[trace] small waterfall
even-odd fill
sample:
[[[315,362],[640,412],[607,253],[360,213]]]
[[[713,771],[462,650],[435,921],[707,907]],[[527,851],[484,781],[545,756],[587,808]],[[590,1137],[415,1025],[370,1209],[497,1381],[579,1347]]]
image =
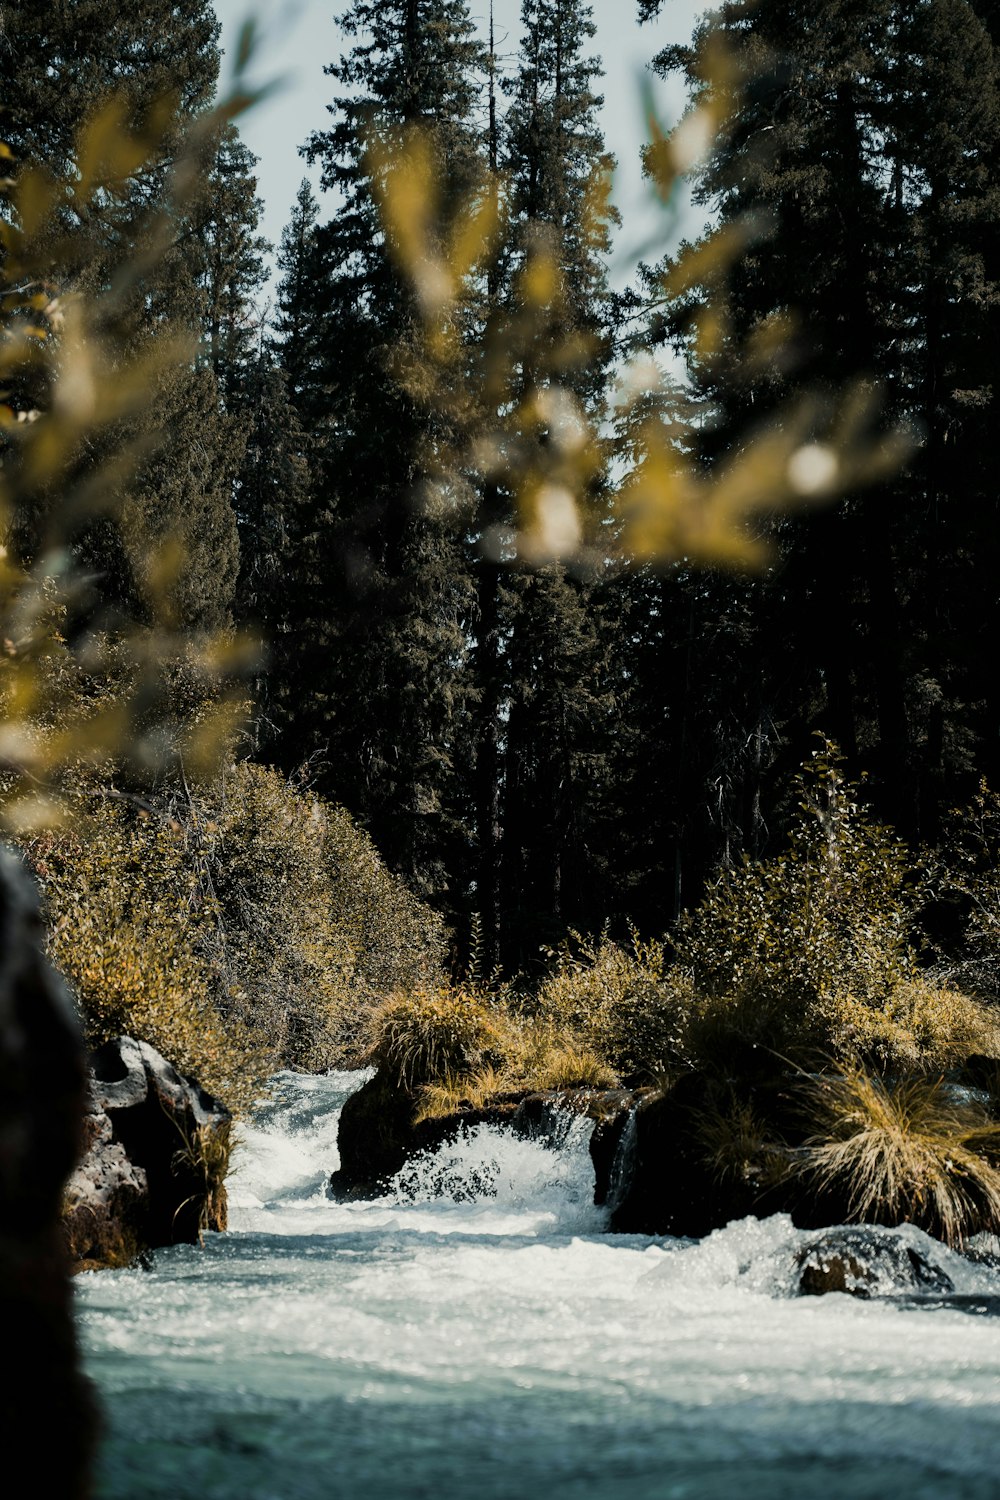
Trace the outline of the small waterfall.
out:
[[[401,1204],[433,1204],[436,1200],[494,1206],[506,1209],[545,1211],[556,1221],[579,1221],[584,1214],[591,1229],[601,1227],[593,1219],[593,1171],[588,1152],[592,1121],[568,1110],[560,1112],[557,1127],[545,1136],[526,1137],[504,1126],[480,1125],[462,1131],[457,1140],[411,1160],[399,1172],[390,1187],[389,1196]]]
[[[631,1185],[635,1166],[637,1150],[637,1129],[636,1108],[631,1107],[617,1145],[611,1169],[606,1200],[606,1206],[610,1214],[614,1214],[624,1200]]]

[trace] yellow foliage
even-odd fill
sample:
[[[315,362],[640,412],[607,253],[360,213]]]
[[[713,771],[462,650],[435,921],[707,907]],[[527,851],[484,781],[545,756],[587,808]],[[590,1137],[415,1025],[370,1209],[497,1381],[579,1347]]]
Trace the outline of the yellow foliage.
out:
[[[95,1044],[124,1032],[148,1041],[233,1107],[248,1105],[270,1071],[281,1064],[317,1068],[355,1060],[366,1015],[392,987],[441,974],[442,924],[385,869],[370,842],[343,812],[289,786],[275,770],[240,764],[204,786],[144,806],[77,786],[77,827],[49,832],[27,842],[24,849],[41,887],[51,954],[76,996],[88,1035]]]
[[[80,833],[49,833],[30,845],[27,852],[42,889],[50,955],[77,999],[88,1040],[95,1046],[124,1033],[149,1042],[236,1112],[248,1106],[264,1084],[272,1059],[252,1030],[226,1028],[214,1001],[215,976],[199,949],[199,939],[212,915],[186,864],[181,832],[150,817],[134,820],[123,807],[98,803]]]
[[[471,1078],[485,1066],[501,1067],[517,1045],[510,1017],[477,992],[464,987],[442,984],[392,996],[379,1006],[371,1018],[371,1042],[366,1057],[402,1088],[414,1090],[434,1084],[453,1086]]]
[[[539,1019],[576,1038],[602,1060],[605,1069],[619,1075],[647,1080],[677,1061],[686,1016],[692,1001],[690,979],[680,970],[668,966],[663,943],[643,941],[634,933],[628,949],[603,937],[597,942],[581,940],[575,953],[567,950],[558,955],[555,966],[539,987],[536,1006]]]
[[[852,1067],[810,1082],[805,1091],[807,1108],[816,1131],[795,1159],[793,1172],[823,1188],[844,1194],[851,1220],[894,1224],[911,1222],[958,1248],[978,1231],[995,1232],[1000,1219],[1000,1173],[980,1154],[987,1139],[995,1145],[1000,1128],[989,1121],[981,1107],[967,1098],[960,1098],[940,1081],[918,1078],[889,1083]]]

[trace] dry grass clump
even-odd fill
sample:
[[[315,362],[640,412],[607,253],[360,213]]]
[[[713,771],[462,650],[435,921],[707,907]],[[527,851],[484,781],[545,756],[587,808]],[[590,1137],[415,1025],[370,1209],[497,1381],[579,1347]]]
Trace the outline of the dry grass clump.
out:
[[[181,1207],[190,1202],[197,1207],[199,1240],[206,1231],[223,1230],[227,1227],[228,1200],[225,1182],[234,1145],[230,1121],[223,1121],[216,1126],[198,1126],[190,1135],[182,1134],[183,1145],[174,1153],[171,1164],[174,1175],[190,1180],[194,1191]]]
[[[442,982],[434,987],[423,987],[389,997],[372,1015],[370,1025],[371,1042],[365,1057],[400,1087],[412,1092],[435,1084],[450,1090],[467,1086],[470,1080],[488,1066],[498,1074],[518,1044],[512,1021],[500,1008],[492,1005],[479,991]]]
[[[458,1078],[449,1075],[439,1081],[425,1084],[419,1089],[419,1100],[414,1119],[414,1124],[426,1119],[450,1116],[464,1109],[481,1110],[511,1089],[511,1082],[504,1070],[487,1065],[469,1076]]]
[[[1000,1131],[982,1106],[948,1088],[939,1078],[915,1077],[889,1082],[851,1066],[809,1082],[806,1108],[816,1131],[796,1155],[793,1172],[822,1191],[831,1191],[846,1203],[850,1220],[894,1225],[909,1221],[958,1249],[978,1231],[995,1232],[1000,1221],[1000,1174],[981,1153],[996,1146]]]
[[[748,1101],[730,1097],[723,1103],[709,1101],[697,1119],[696,1134],[703,1162],[712,1179],[717,1182],[739,1182],[761,1187],[770,1181],[777,1181],[784,1170],[784,1155],[765,1122]]]
[[[524,1017],[510,993],[488,995],[476,986],[440,984],[396,994],[383,1003],[373,1014],[366,1060],[377,1065],[395,1086],[419,1096],[417,1120],[451,1114],[465,1108],[481,1109],[504,1095],[543,1090],[615,1087],[619,1078],[603,1057],[576,1034],[546,1019]]]
[[[600,1090],[616,1087],[619,1081],[618,1076],[601,1055],[591,1047],[567,1037],[556,1041],[542,1054],[531,1074],[531,1086],[540,1090],[553,1090],[579,1088]]]

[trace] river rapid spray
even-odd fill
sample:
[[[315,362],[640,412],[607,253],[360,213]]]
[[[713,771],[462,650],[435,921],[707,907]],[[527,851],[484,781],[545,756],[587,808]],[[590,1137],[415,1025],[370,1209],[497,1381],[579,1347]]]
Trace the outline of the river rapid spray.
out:
[[[157,1253],[153,1271],[106,1272],[77,1278],[78,1309],[90,1372],[104,1397],[108,1428],[99,1477],[99,1500],[510,1500],[543,1490],[546,1500],[813,1500],[996,1500],[1000,1495],[1000,1322],[994,1317],[1000,1277],[962,1261],[915,1230],[905,1231],[955,1282],[955,1297],[791,1298],[793,1252],[805,1237],[783,1217],[733,1224],[699,1243],[606,1235],[604,1212],[593,1207],[586,1124],[571,1126],[559,1150],[487,1127],[403,1171],[385,1198],[337,1205],[323,1191],[335,1166],[338,1108],[365,1075],[284,1076],[254,1124],[245,1127],[230,1183],[232,1233]]]

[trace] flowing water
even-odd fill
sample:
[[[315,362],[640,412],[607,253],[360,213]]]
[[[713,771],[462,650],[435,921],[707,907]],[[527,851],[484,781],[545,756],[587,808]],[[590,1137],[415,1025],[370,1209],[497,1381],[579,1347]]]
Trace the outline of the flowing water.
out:
[[[99,1500],[419,1500],[512,1500],[523,1495],[572,1500],[814,1500],[998,1500],[1000,1478],[1000,1276],[960,1260],[912,1229],[904,1233],[955,1281],[956,1296],[852,1298],[793,1298],[791,1259],[804,1237],[784,1218],[736,1223],[698,1243],[608,1235],[594,1205],[585,1126],[574,1126],[557,1149],[486,1127],[402,1173],[390,1194],[374,1202],[335,1204],[323,1192],[337,1161],[336,1126],[340,1104],[365,1075],[286,1076],[252,1127],[245,1127],[230,1188],[232,1232],[156,1254],[152,1271],[105,1272],[77,1278],[78,1304],[88,1366],[103,1396],[107,1423],[98,1490]]]

